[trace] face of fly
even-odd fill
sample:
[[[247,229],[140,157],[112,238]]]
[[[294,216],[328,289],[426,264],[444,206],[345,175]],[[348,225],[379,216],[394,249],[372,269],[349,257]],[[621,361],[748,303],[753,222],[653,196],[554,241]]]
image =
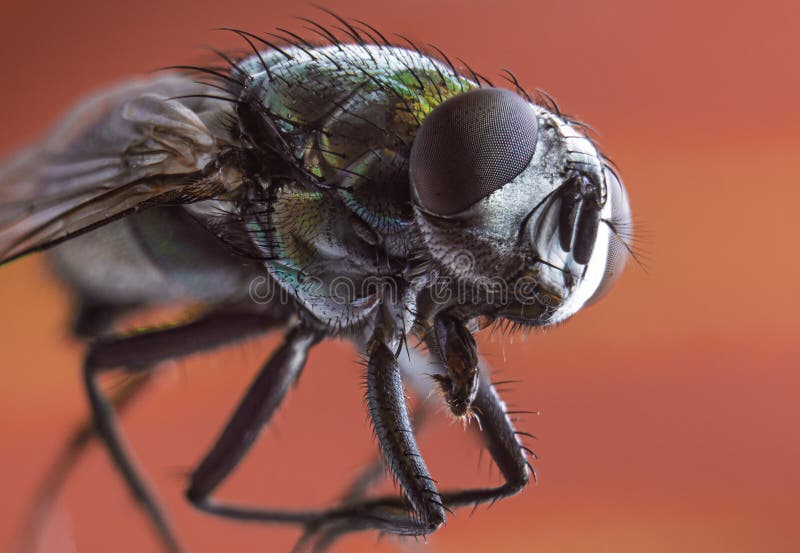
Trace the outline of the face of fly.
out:
[[[565,320],[585,305],[595,301],[608,290],[624,268],[629,250],[626,241],[632,231],[631,214],[625,187],[592,141],[577,127],[559,115],[504,89],[482,89],[464,93],[440,105],[424,120],[413,145],[410,169],[417,224],[431,260],[473,291],[471,297],[462,298],[460,310],[504,318],[523,325],[547,325]],[[491,283],[491,291],[480,284]]]

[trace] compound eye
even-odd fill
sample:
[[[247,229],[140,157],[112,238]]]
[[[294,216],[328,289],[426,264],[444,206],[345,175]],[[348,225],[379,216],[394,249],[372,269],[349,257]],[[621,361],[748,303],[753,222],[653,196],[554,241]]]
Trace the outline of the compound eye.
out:
[[[413,143],[410,160],[410,173],[411,185],[421,206],[432,213],[443,215],[451,215],[462,211],[513,180],[527,167],[533,156],[537,140],[537,117],[531,105],[517,94],[503,89],[485,88],[463,93],[440,104],[423,120]]]

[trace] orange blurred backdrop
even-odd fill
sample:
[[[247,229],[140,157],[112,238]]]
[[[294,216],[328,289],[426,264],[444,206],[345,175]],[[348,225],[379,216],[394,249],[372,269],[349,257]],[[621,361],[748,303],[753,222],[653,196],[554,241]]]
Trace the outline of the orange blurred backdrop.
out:
[[[459,511],[420,551],[731,553],[800,551],[798,391],[798,245],[800,86],[797,2],[652,2],[442,1],[364,2],[329,0],[325,5],[341,13],[437,46],[492,78],[503,67],[511,68],[527,88],[543,87],[569,112],[600,130],[600,144],[619,165],[630,194],[647,270],[632,265],[609,297],[561,327],[529,336],[482,336],[480,344],[502,377],[521,380],[506,397],[521,408],[543,411],[520,426],[537,435],[539,484],[488,509]],[[324,17],[312,7],[295,1],[60,1],[6,2],[0,8],[0,154],[6,155],[40,135],[69,105],[101,85],[163,66],[206,61],[202,46],[239,47],[230,36],[209,29],[229,25],[260,33],[276,26],[302,28],[293,15]],[[43,473],[72,428],[87,415],[79,373],[83,346],[67,337],[69,296],[49,275],[41,257],[33,256],[0,269],[0,550],[8,551]],[[189,551],[289,551],[296,531],[220,521],[195,511],[182,500],[186,476],[212,442],[277,336],[164,366],[153,389],[124,415],[124,426]],[[314,350],[298,389],[220,494],[262,505],[312,506],[329,502],[374,453],[354,352],[345,343],[328,343]],[[156,540],[99,446],[93,445],[54,506],[39,545],[39,552],[157,552]],[[444,486],[490,481],[486,461],[479,469],[477,444],[444,414],[419,438],[433,474]],[[392,551],[395,542],[362,535],[341,541],[335,551]]]

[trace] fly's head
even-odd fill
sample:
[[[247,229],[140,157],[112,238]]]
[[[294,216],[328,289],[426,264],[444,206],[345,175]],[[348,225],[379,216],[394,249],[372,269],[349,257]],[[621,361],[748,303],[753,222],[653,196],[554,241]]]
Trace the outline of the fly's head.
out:
[[[416,136],[410,158],[411,195],[415,206],[415,218],[424,246],[424,258],[440,273],[429,283],[424,312],[432,318],[442,313],[467,321],[505,319],[526,326],[541,326],[561,322],[605,293],[624,269],[628,252],[627,240],[632,230],[630,209],[624,186],[600,152],[583,131],[558,114],[504,89],[486,88],[466,92],[440,104],[423,122]]]

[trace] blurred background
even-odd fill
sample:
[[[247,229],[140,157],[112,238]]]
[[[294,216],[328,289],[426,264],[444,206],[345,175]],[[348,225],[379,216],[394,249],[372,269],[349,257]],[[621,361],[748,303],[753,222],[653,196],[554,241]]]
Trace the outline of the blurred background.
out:
[[[502,378],[521,379],[505,397],[520,408],[542,411],[519,425],[537,436],[539,484],[488,509],[461,510],[418,551],[435,552],[800,552],[798,389],[798,154],[800,147],[800,44],[795,33],[800,10],[795,2],[652,2],[441,1],[365,2],[328,0],[326,7],[422,42],[431,42],[491,78],[507,66],[526,87],[545,89],[569,112],[600,130],[599,142],[619,166],[631,198],[647,271],[633,264],[608,297],[559,328],[529,336],[481,336],[481,346]],[[233,37],[210,29],[230,25],[260,33],[277,26],[302,29],[293,16],[326,17],[302,1],[248,0],[108,3],[100,1],[5,2],[0,7],[0,156],[39,137],[66,108],[97,87],[163,66],[208,61],[203,46],[240,47]],[[0,268],[0,551],[9,551],[47,466],[87,411],[79,374],[83,346],[66,336],[70,298],[48,273],[40,255]],[[289,551],[296,531],[220,521],[192,510],[182,499],[187,474],[210,445],[277,337],[163,366],[153,388],[123,416],[129,439],[160,493],[182,539],[192,553],[224,551]],[[309,506],[330,503],[376,450],[366,418],[355,354],[345,343],[328,343],[314,350],[298,389],[221,492],[222,497],[271,506]],[[157,544],[142,514],[134,507],[103,450],[94,444],[57,500],[40,540],[38,552],[156,552]],[[497,481],[469,434],[443,414],[419,438],[433,475],[444,485]],[[335,551],[394,551],[396,542],[369,534],[343,540]]]

